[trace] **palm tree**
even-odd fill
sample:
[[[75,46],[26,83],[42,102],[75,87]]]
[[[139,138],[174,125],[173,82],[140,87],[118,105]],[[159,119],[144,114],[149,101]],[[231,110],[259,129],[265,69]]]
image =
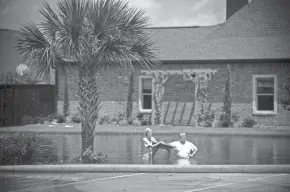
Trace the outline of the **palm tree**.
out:
[[[21,28],[16,48],[22,56],[24,60],[28,60],[40,76],[48,75],[50,67],[56,68],[65,61],[69,61],[78,66],[79,78],[79,111],[82,121],[82,151],[93,145],[94,133],[100,107],[100,93],[96,78],[97,71],[105,70],[111,67],[124,67],[134,69],[134,65],[139,65],[145,68],[149,68],[153,66],[157,66],[159,62],[154,54],[154,44],[151,40],[148,33],[144,29],[149,25],[149,18],[145,16],[145,11],[128,7],[128,3],[121,0],[100,0],[96,1],[84,0],[59,0],[57,3],[57,9],[53,10],[47,2],[43,3],[44,8],[40,11],[42,19],[39,25],[30,23]]]

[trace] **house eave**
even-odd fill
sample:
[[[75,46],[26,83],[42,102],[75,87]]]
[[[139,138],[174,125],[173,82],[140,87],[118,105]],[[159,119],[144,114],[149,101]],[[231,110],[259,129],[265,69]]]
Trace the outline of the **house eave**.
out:
[[[288,58],[274,58],[256,59],[218,59],[212,60],[214,59],[204,60],[161,60],[162,64],[241,64],[260,63],[281,63],[290,62],[290,57]]]

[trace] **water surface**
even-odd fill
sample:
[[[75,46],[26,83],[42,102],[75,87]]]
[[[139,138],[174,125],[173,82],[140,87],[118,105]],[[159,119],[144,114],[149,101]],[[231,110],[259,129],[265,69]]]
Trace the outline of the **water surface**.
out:
[[[281,137],[227,136],[188,135],[187,139],[195,144],[199,150],[194,159],[189,162],[190,164],[211,165],[226,164],[224,165],[237,164],[290,164],[290,148],[289,141],[286,137]],[[102,152],[108,154],[108,164],[149,164],[148,158],[144,155],[147,151],[142,142],[143,134],[100,134],[95,136],[94,145],[94,153]],[[81,136],[77,134],[36,134],[36,141],[35,150],[27,164],[47,164],[52,163],[65,162],[70,158],[81,153]],[[168,158],[168,154],[166,150],[159,150],[153,161],[153,164],[172,164],[185,163],[176,159],[173,154]],[[162,140],[166,142],[171,142],[177,140],[177,135],[164,134],[154,136],[158,140]],[[10,133],[1,134],[1,136],[10,137]]]

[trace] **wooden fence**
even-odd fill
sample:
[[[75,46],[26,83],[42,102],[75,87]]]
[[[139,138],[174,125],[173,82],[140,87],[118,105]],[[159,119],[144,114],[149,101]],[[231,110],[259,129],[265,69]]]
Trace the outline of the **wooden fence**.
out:
[[[55,89],[55,85],[41,84],[37,84],[29,85],[25,84],[17,85],[6,85],[0,84],[0,126],[10,126],[21,125],[24,116],[35,117],[46,117],[52,114],[56,113],[56,104]]]

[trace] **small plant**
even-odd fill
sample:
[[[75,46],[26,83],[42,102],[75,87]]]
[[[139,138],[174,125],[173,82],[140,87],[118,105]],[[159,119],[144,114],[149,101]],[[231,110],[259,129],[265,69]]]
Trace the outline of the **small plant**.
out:
[[[77,113],[76,113],[72,115],[71,119],[73,123],[81,123],[81,118],[79,114]]]
[[[104,115],[104,116],[100,118],[99,123],[101,125],[108,124],[110,121],[110,119],[108,115]]]
[[[57,117],[57,123],[64,123],[66,120],[65,116],[60,114],[58,114]]]
[[[244,127],[251,128],[257,124],[257,122],[250,116],[249,116],[245,118],[242,123],[242,127]]]

